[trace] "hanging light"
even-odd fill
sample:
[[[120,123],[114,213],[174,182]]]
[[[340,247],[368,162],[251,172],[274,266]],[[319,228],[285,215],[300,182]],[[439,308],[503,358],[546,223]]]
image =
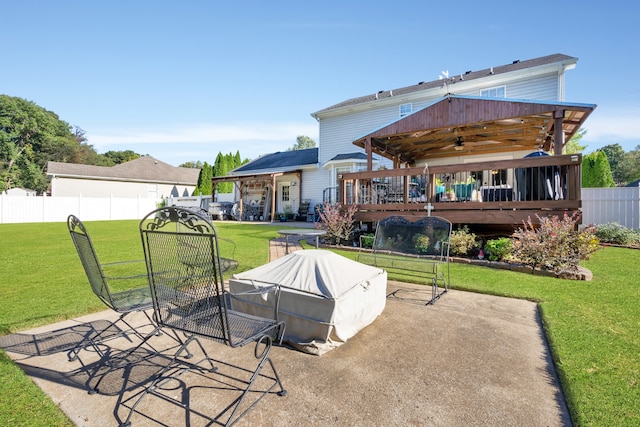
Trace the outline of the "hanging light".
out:
[[[462,137],[458,137],[454,144],[454,148],[456,151],[460,151],[464,149],[464,141]]]

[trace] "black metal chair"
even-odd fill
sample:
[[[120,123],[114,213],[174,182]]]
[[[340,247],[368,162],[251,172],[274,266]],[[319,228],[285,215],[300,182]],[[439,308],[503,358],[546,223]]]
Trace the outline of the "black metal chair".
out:
[[[163,383],[187,370],[202,369],[200,365],[206,362],[214,372],[218,369],[198,338],[204,338],[236,348],[254,342],[255,346],[254,356],[259,360],[255,369],[240,369],[251,374],[249,379],[243,382],[246,386],[231,406],[222,412],[231,412],[224,425],[231,425],[240,419],[267,394],[276,393],[282,397],[286,394],[269,354],[274,340],[281,340],[284,332],[284,322],[277,320],[279,288],[275,286],[255,290],[273,303],[274,313],[273,320],[259,317],[232,310],[230,302],[234,296],[228,292],[224,284],[222,264],[219,251],[217,230],[208,218],[195,210],[174,206],[154,210],[141,220],[140,227],[154,309],[154,320],[159,327],[185,333],[183,345],[175,352],[170,363],[154,377],[132,406],[123,425],[129,425],[131,417],[138,405],[146,395],[160,389]],[[180,356],[184,353],[191,354],[187,347],[194,342],[205,356],[199,362],[189,362]],[[249,394],[257,396],[255,401],[240,413],[238,409]],[[260,390],[251,387],[259,377],[268,381],[271,385]],[[263,373],[262,369],[266,364],[270,365],[273,376]]]
[[[127,316],[135,312],[143,312],[151,325],[152,320],[146,311],[152,309],[152,302],[147,277],[144,267],[143,260],[106,263],[101,263],[94,248],[92,241],[83,223],[75,215],[70,215],[67,220],[68,229],[93,292],[106,306],[120,314],[119,318],[113,323],[113,327],[87,334],[86,338],[67,354],[70,361],[75,360],[82,349],[91,346],[102,356],[99,345],[103,340],[131,335],[135,335],[144,341],[145,337],[139,332],[140,326],[136,329],[126,320]],[[139,263],[138,274],[128,275],[122,275],[126,270],[127,274],[132,269],[129,264]],[[115,291],[110,287],[110,282],[123,287],[124,289]],[[120,322],[127,326],[124,330],[117,326]]]

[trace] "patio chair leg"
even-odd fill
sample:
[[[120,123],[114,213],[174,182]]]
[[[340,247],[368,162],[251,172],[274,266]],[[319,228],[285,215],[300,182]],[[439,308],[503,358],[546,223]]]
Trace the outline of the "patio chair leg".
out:
[[[73,361],[77,360],[79,353],[83,350],[90,346],[92,346],[100,357],[104,357],[104,355],[99,348],[99,344],[102,342],[99,338],[110,328],[106,328],[98,333],[95,337],[90,337],[90,333],[71,350],[67,354],[68,360]],[[128,335],[132,334],[135,335],[144,342],[147,339],[141,333],[126,320],[126,317],[133,312],[128,312],[120,315],[118,319],[112,324],[112,327],[117,327],[118,323],[124,323],[127,329],[121,331],[117,335],[117,337],[124,337],[132,342]],[[149,322],[148,325],[153,325],[153,322],[149,315],[145,310],[143,312]],[[158,335],[162,332],[156,327],[156,334]]]
[[[130,409],[126,419],[119,425],[122,427],[129,427],[131,424],[131,418],[136,408],[147,395],[153,392],[156,387],[165,379],[169,379],[172,377],[164,377],[165,373],[175,368],[176,362],[180,356],[180,354],[186,351],[188,355],[184,358],[191,358],[192,354],[187,348],[192,341],[196,342],[205,355],[205,357],[210,363],[212,367],[210,371],[215,371],[217,369],[206,355],[203,347],[199,340],[194,336],[189,336],[184,342],[176,336],[177,340],[182,343],[180,347],[176,352],[169,363],[157,374],[149,386],[145,388]]]
[[[262,398],[269,393],[277,385],[281,389],[275,393],[283,397],[287,395],[287,392],[284,388],[272,360],[268,357],[272,346],[272,338],[267,335],[263,335],[256,343],[254,351],[255,357],[261,360],[258,365],[241,396],[231,404],[235,407],[224,426],[231,426],[241,419],[246,413],[259,403]],[[275,377],[270,377],[263,375],[267,378],[271,379],[275,382],[267,389],[260,392],[262,394],[255,401],[234,419],[235,414],[246,397],[249,393],[255,381],[261,374],[263,367],[268,362]],[[260,345],[264,345],[264,349],[260,351]]]

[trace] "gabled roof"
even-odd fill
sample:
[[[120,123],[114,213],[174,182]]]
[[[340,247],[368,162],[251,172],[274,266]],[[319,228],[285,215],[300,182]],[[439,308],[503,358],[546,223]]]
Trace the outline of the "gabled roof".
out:
[[[246,173],[252,173],[259,170],[288,171],[299,169],[305,166],[310,166],[318,164],[318,148],[309,148],[309,149],[286,151],[267,154],[257,158],[248,163],[233,170],[231,174],[236,175],[240,175]]]
[[[87,179],[92,179],[163,183],[196,185],[200,171],[200,169],[192,168],[175,167],[149,156],[144,156],[137,159],[110,167],[79,164],[56,162],[48,161],[47,168],[47,175],[52,176],[60,176]]]
[[[574,135],[597,105],[591,104],[582,104],[509,99],[498,99],[450,95],[375,130],[357,139],[352,143],[365,149],[367,139],[371,140],[372,152],[391,159],[398,158],[403,162],[411,164],[417,160],[465,155],[525,150],[533,151],[540,148],[549,151],[555,134],[555,116],[562,118],[562,129],[565,136],[565,143]]]
[[[500,66],[496,66],[477,71],[467,71],[463,74],[457,75],[451,75],[448,80],[450,92],[454,92],[454,84],[459,81],[471,81],[494,75],[498,75],[544,66],[549,66],[554,64],[558,64],[563,67],[575,65],[577,61],[577,58],[561,54],[554,54],[524,61],[516,60],[509,64]],[[425,82],[420,82],[414,85],[390,90],[386,90],[371,94],[346,100],[311,114],[314,118],[315,117],[329,111],[394,97],[432,89],[441,88],[444,83],[442,79]]]

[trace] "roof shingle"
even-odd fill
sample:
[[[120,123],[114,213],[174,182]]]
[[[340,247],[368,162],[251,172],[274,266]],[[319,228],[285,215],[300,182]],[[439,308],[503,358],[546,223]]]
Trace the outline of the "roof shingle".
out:
[[[191,168],[176,167],[160,161],[150,156],[144,156],[137,159],[110,167],[69,163],[55,162],[48,162],[47,167],[47,175],[53,175],[86,178],[95,178],[138,181],[196,185],[198,178],[201,169]]]

